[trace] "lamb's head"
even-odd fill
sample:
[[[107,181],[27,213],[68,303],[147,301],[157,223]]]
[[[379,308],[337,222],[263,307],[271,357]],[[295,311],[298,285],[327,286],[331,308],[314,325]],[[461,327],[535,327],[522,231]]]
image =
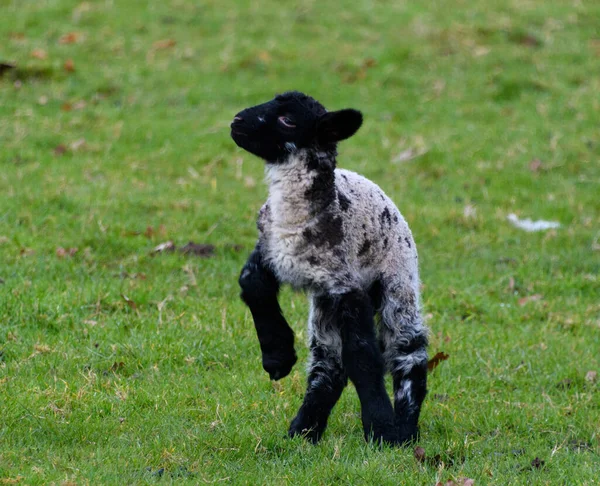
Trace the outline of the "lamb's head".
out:
[[[231,136],[238,146],[270,163],[282,163],[299,150],[308,149],[331,151],[335,152],[337,142],[350,137],[358,130],[362,123],[362,115],[359,111],[351,109],[329,112],[317,101],[311,97],[299,92],[286,92],[265,103],[245,109],[235,116],[231,125]]]

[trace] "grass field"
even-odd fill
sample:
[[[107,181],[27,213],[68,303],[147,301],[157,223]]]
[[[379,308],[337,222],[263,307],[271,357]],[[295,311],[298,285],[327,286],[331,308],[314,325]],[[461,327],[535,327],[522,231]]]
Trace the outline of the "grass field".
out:
[[[0,76],[0,484],[139,484],[161,482],[257,484],[400,484],[431,485],[470,478],[477,484],[600,484],[600,3],[589,1],[480,0],[315,2],[241,1],[0,0],[0,62],[9,63]],[[363,442],[357,395],[350,385],[335,409],[323,442],[315,447],[284,435],[304,395],[306,297],[285,290],[279,299],[296,334],[300,362],[288,378],[272,384],[263,370],[251,316],[238,298],[237,274],[256,241],[255,216],[266,195],[262,162],[236,148],[229,136],[228,123],[238,110],[291,88],[308,92],[331,108],[361,108],[367,121],[355,137],[340,146],[339,164],[373,179],[395,200],[413,230],[420,254],[424,312],[431,328],[431,356],[441,350],[450,356],[430,374],[430,390],[421,419],[423,463],[413,457],[413,448],[380,450]],[[153,247],[169,241],[180,247],[191,241],[216,246],[208,258],[174,252],[152,255]],[[508,214],[560,222],[559,229],[530,234],[509,224]]]

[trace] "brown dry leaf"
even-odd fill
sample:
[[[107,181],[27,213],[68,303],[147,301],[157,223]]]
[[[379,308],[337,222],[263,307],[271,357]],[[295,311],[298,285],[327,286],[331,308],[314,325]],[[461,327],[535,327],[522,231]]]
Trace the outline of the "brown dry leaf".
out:
[[[168,241],[160,244],[153,249],[151,253],[154,254],[165,252],[172,252],[174,251],[176,247],[172,241]]]
[[[172,39],[165,39],[154,42],[153,47],[154,49],[158,50],[162,50],[174,47],[176,45],[176,41]]]
[[[204,257],[209,257],[213,255],[215,250],[214,245],[208,244],[197,244],[191,241],[186,245],[178,250],[185,255],[194,255]]]
[[[269,63],[272,59],[272,58],[269,52],[264,50],[261,50],[258,54],[258,56],[257,56],[259,60],[265,63]]]
[[[144,234],[147,238],[152,238],[155,232],[153,227],[152,226],[148,226],[145,231]]]
[[[441,362],[447,360],[449,357],[449,355],[443,352],[438,352],[435,356],[428,361],[427,366],[428,372],[430,372],[434,370],[440,363]]]
[[[518,303],[521,307],[526,305],[527,303],[542,300],[543,296],[540,294],[535,294],[533,295],[524,297],[520,299],[519,299]]]
[[[34,49],[31,53],[31,55],[32,57],[40,60],[44,60],[47,59],[48,56],[46,51],[42,49]]]
[[[61,44],[69,44],[76,43],[83,39],[83,35],[79,32],[70,32],[60,37],[59,42]]]
[[[66,249],[62,247],[58,247],[56,250],[56,256],[60,258],[63,258],[67,256],[73,256],[78,252],[78,248],[74,248],[76,247]]]
[[[591,370],[587,372],[585,376],[585,380],[590,383],[595,383],[597,379],[598,374],[596,371],[592,370]]]
[[[532,34],[528,33],[524,33],[522,34],[517,34],[512,36],[513,42],[523,45],[531,47],[539,47],[542,45],[542,41]]]
[[[112,366],[110,368],[111,371],[116,371],[124,368],[125,365],[124,362],[114,362]]]
[[[135,309],[133,310],[137,309],[137,304],[132,300],[124,294],[121,294],[121,296],[130,308]]]
[[[70,102],[66,102],[61,105],[61,110],[67,112],[71,111],[73,108],[73,107]]]
[[[536,173],[543,169],[543,165],[541,161],[538,159],[533,159],[529,164],[529,169],[532,173]]]
[[[425,460],[426,454],[424,448],[417,446],[414,450],[414,456],[417,461],[423,463]]]
[[[74,72],[75,70],[74,61],[71,59],[67,59],[64,63],[63,67],[65,71],[70,72]]]
[[[59,156],[60,156],[64,155],[67,151],[67,147],[63,144],[60,144],[54,148],[54,155]]]

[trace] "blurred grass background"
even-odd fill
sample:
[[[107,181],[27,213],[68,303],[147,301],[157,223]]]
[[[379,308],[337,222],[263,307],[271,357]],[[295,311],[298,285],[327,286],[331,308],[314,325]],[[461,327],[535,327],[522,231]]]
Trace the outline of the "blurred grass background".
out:
[[[403,1],[305,2],[245,1],[140,1],[0,0],[0,192],[0,481],[30,484],[132,484],[152,482],[230,482],[236,484],[427,484],[472,478],[478,484],[595,484],[599,471],[600,227],[600,3],[583,1],[449,0],[421,3]],[[262,370],[251,318],[237,296],[237,274],[255,241],[255,216],[266,195],[262,162],[236,148],[227,131],[234,113],[291,88],[307,92],[331,109],[360,108],[367,120],[357,135],[340,146],[339,165],[371,177],[394,199],[411,226],[420,251],[424,310],[432,330],[431,354],[443,350],[451,356],[433,372],[421,426],[426,462],[416,462],[411,449],[380,450],[362,443],[358,399],[350,386],[334,411],[326,437],[317,448],[283,436],[303,397],[305,374],[302,363],[281,383],[270,383]],[[297,334],[298,354],[305,360],[305,297],[285,290],[280,301]],[[180,247],[190,241],[216,246],[209,259],[175,253],[152,255],[152,249],[168,240]],[[560,229],[528,234],[510,225],[509,214],[561,222]]]

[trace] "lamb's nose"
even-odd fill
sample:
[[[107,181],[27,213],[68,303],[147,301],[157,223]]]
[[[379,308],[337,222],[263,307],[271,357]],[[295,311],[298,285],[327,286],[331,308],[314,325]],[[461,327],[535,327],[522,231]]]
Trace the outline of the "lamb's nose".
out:
[[[233,128],[240,125],[243,121],[243,118],[239,116],[236,115],[233,119],[232,123],[230,125],[231,128]]]

